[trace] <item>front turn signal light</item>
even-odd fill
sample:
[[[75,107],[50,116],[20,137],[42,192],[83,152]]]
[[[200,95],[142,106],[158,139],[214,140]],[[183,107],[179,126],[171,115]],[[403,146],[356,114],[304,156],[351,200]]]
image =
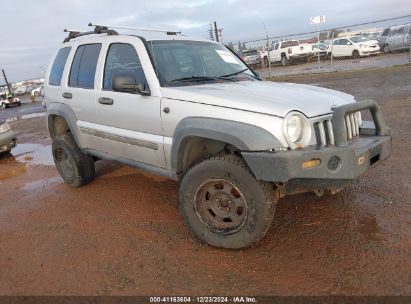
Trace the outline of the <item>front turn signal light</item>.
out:
[[[320,165],[321,164],[321,160],[319,159],[311,159],[313,160],[303,161],[302,164],[302,168],[305,169],[316,167]]]

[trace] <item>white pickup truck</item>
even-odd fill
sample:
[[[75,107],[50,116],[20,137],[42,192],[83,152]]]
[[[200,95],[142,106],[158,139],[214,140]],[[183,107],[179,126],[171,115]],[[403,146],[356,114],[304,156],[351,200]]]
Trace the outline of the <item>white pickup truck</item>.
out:
[[[262,58],[265,65],[268,66],[268,60],[272,63],[281,62],[282,65],[285,66],[293,61],[303,61],[307,60],[312,56],[313,52],[312,47],[308,44],[302,44],[297,40],[289,40],[275,43],[272,50],[269,52],[264,52],[262,56],[265,56]]]

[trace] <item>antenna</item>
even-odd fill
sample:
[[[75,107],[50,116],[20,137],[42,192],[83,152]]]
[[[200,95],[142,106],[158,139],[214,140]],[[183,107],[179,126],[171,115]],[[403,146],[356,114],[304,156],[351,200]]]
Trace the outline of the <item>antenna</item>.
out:
[[[139,28],[133,27],[119,26],[99,25],[89,23],[88,26],[93,26],[97,28],[100,28],[108,30],[109,29],[115,29],[132,30],[137,31],[154,32],[158,32],[165,33],[168,35],[176,35],[181,34],[181,31],[174,31],[157,29]]]

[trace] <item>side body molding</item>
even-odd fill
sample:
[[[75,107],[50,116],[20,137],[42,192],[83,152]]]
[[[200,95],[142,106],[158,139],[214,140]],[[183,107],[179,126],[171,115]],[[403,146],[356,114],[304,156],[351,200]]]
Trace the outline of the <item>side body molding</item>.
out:
[[[227,143],[234,146],[242,151],[266,151],[282,145],[271,133],[264,129],[250,124],[230,120],[200,117],[188,117],[179,122],[175,130],[173,137],[173,141],[171,151],[171,167],[172,171],[176,172],[178,162],[182,156],[180,152],[184,149],[185,140],[191,137],[198,137],[215,140]]]

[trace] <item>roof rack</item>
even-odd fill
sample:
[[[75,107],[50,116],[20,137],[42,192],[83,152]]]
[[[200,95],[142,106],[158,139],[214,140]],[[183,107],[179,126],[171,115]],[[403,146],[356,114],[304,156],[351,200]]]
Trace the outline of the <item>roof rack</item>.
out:
[[[99,25],[98,25],[90,23],[87,25],[91,26],[95,26],[96,28],[115,29],[132,30],[136,31],[155,32],[165,33],[168,35],[176,35],[181,34],[181,31],[174,31],[157,29],[139,28],[133,27],[119,26]]]
[[[69,32],[68,37],[66,37],[63,41],[63,43],[69,42],[72,39],[83,36],[87,35],[98,34],[117,35],[119,34],[115,31],[111,29],[108,29],[108,27],[102,26],[95,26],[94,30],[93,31],[81,32],[82,31],[64,29],[64,32]]]

